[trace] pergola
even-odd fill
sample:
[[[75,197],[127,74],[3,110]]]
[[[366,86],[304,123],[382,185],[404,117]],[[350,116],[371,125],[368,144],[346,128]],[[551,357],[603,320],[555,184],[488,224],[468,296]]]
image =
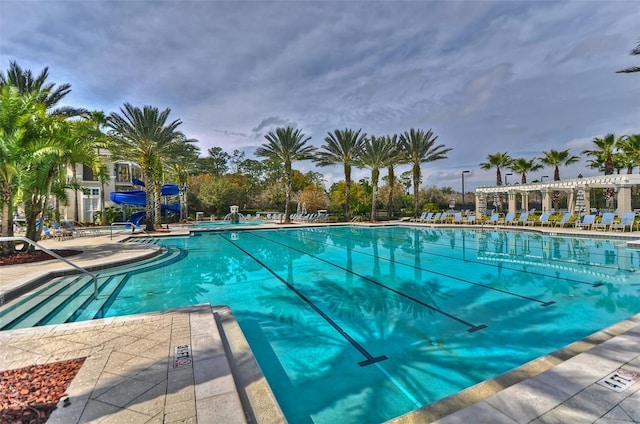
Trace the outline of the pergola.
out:
[[[633,186],[640,185],[640,174],[618,174],[612,175],[577,178],[568,180],[496,186],[477,187],[476,192],[476,211],[484,213],[479,206],[487,204],[489,196],[502,196],[506,194],[509,212],[517,212],[516,197],[517,193],[521,195],[521,209],[527,211],[531,193],[540,193],[542,200],[542,211],[547,212],[551,210],[552,206],[553,192],[564,192],[568,198],[568,210],[572,212],[585,212],[590,210],[590,189],[595,188],[613,189],[614,196],[616,200],[616,209],[619,214],[632,211],[631,190]]]

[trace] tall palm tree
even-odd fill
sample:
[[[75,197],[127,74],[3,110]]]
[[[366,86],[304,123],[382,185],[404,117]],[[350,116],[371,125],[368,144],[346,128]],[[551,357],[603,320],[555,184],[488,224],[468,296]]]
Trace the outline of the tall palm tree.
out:
[[[538,163],[537,158],[530,159],[520,158],[512,160],[509,166],[509,169],[521,175],[521,184],[527,184],[526,174],[539,170],[544,166],[542,164]]]
[[[29,143],[30,130],[35,121],[42,119],[46,116],[45,107],[32,96],[20,94],[16,88],[8,85],[0,86],[0,202],[2,206],[1,215],[1,236],[13,236],[13,220],[14,203],[16,199],[25,188],[25,179],[29,172],[32,158],[40,154],[39,147],[35,149]],[[9,254],[14,252],[14,245],[10,243],[0,243],[0,254]]]
[[[36,96],[37,101],[43,103],[51,115],[60,115],[68,117],[81,115],[86,111],[83,109],[67,107],[58,107],[54,109],[61,100],[71,92],[71,85],[67,83],[58,85],[54,83],[47,82],[48,75],[48,69],[46,66],[35,78],[31,70],[22,69],[15,61],[11,61],[9,68],[5,73],[0,73],[0,86],[5,85],[10,85],[16,87],[21,94],[31,93]]]
[[[502,181],[501,168],[508,168],[511,163],[513,159],[506,152],[502,153],[498,152],[498,153],[488,155],[486,160],[486,162],[480,164],[480,168],[485,170],[489,170],[495,167],[496,169],[496,185],[503,185]]]
[[[345,177],[345,203],[344,208],[346,219],[350,220],[351,182],[351,172],[352,166],[357,159],[362,149],[363,144],[366,137],[366,133],[361,133],[361,129],[355,131],[351,129],[346,129],[342,130],[336,129],[325,138],[325,143],[316,156],[316,162],[321,166],[329,166],[339,164],[343,165]]]
[[[277,161],[284,166],[285,192],[285,222],[289,224],[290,220],[289,208],[291,197],[292,162],[300,160],[308,160],[314,158],[315,147],[307,145],[311,137],[306,135],[299,129],[295,129],[289,126],[287,127],[280,127],[264,136],[267,142],[256,149],[255,156],[263,157]]]
[[[109,115],[107,126],[111,129],[109,133],[112,139],[112,146],[114,157],[135,162],[141,167],[141,180],[145,183],[146,217],[146,231],[153,231],[156,225],[160,225],[161,221],[160,204],[160,190],[162,182],[162,159],[173,151],[174,144],[185,140],[185,136],[176,129],[183,123],[179,118],[168,123],[170,111],[169,107],[161,112],[155,107],[147,105],[141,109],[126,102],[120,110],[120,114],[114,112]]]
[[[616,167],[616,164],[618,144],[622,137],[616,138],[613,133],[609,133],[603,138],[599,138],[597,137],[592,140],[596,147],[595,149],[589,150],[585,150],[581,153],[594,157],[591,167],[594,167],[596,163],[601,163],[605,175],[612,175]],[[605,190],[605,200],[607,207],[611,207],[613,204],[614,191],[612,187]]]
[[[93,135],[95,139],[94,143],[98,156],[101,157],[102,149],[108,149],[110,140],[103,132],[103,128],[107,125],[108,119],[107,115],[102,111],[96,110],[91,111],[87,111],[82,116],[94,126],[95,133]],[[105,211],[105,205],[106,201],[105,194],[105,184],[110,181],[111,174],[109,169],[107,169],[105,165],[100,163],[94,171],[95,175],[100,183],[100,198],[101,226],[107,226],[107,217]]]
[[[554,167],[554,181],[560,181],[560,175],[559,166],[567,166],[571,164],[576,163],[580,161],[580,157],[575,155],[571,155],[569,149],[564,150],[560,151],[552,149],[548,151],[543,151],[543,157],[539,159],[541,163],[545,165]]]
[[[635,134],[631,135],[627,135],[621,139],[618,146],[621,150],[627,164],[627,173],[630,174],[633,172],[633,168],[640,165],[640,134]]]
[[[363,142],[362,150],[356,162],[358,167],[363,168],[367,168],[371,170],[372,186],[372,200],[371,221],[375,222],[377,218],[377,207],[378,185],[380,173],[380,169],[385,167],[392,161],[397,153],[394,145],[389,137],[378,137],[372,136]]]
[[[387,143],[391,144],[393,151],[392,156],[387,165],[387,182],[389,186],[388,203],[388,211],[389,217],[394,217],[394,189],[396,184],[395,169],[402,161],[402,157],[400,149],[398,136],[395,134],[391,136],[385,136]]]
[[[453,149],[446,148],[444,144],[434,145],[438,137],[434,135],[431,129],[426,132],[421,129],[412,129],[405,131],[400,137],[400,147],[405,162],[412,164],[412,173],[414,193],[414,217],[417,217],[419,213],[419,186],[421,182],[421,164],[426,163],[447,158],[447,153]]]
[[[621,138],[616,138],[614,133],[609,133],[603,138],[596,137],[592,141],[595,145],[596,149],[588,149],[583,151],[582,154],[594,157],[594,159],[601,161],[604,165],[604,175],[613,175],[615,167],[614,157],[618,147],[618,143]]]
[[[176,150],[175,155],[169,155],[167,166],[168,172],[174,182],[175,180],[180,188],[180,220],[188,218],[187,187],[187,181],[189,176],[195,174],[198,169],[199,148],[193,144],[194,140],[190,140],[189,143],[185,142],[176,143]]]
[[[629,73],[640,72],[640,67],[636,66],[632,66],[632,67],[627,68],[617,71],[617,73]],[[637,46],[633,49],[631,50],[630,55],[640,55],[640,41],[639,41]]]
[[[41,229],[36,228],[36,220],[46,205],[53,182],[60,170],[60,166],[64,159],[64,149],[57,145],[57,132],[65,130],[65,118],[72,116],[77,116],[84,110],[66,107],[58,107],[58,103],[71,91],[70,84],[57,85],[47,81],[48,75],[47,67],[35,77],[31,71],[22,69],[16,62],[11,62],[8,71],[0,73],[0,87],[9,86],[13,87],[20,95],[33,97],[35,102],[40,103],[46,112],[46,116],[41,116],[31,122],[31,131],[24,135],[23,143],[40,151],[38,155],[31,157],[32,161],[27,163],[27,171],[23,186],[24,190],[23,198],[25,207],[26,223],[26,236],[38,241]],[[24,250],[32,250],[32,246],[25,244]],[[29,148],[26,148],[24,158],[28,157]]]

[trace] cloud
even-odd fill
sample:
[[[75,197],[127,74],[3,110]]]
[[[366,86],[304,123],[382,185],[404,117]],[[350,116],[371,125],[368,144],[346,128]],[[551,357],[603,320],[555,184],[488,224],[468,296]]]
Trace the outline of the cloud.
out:
[[[542,151],[563,146],[581,151],[579,141],[610,133],[640,132],[638,119],[640,88],[633,75],[615,74],[615,70],[629,66],[629,50],[637,43],[637,8],[632,2],[578,1],[550,2],[523,1],[479,2],[457,1],[337,2],[309,1],[216,2],[204,1],[66,1],[44,2],[2,0],[0,19],[0,62],[6,67],[11,59],[36,72],[48,65],[52,81],[72,83],[69,105],[116,112],[124,102],[172,108],[171,117],[183,119],[182,132],[199,139],[201,152],[218,145],[229,152],[238,148],[248,152],[261,144],[265,133],[285,124],[299,127],[320,147],[327,133],[337,128],[357,128],[374,135],[400,133],[412,128],[433,129],[441,142],[454,149],[446,160],[428,164],[434,183],[456,187],[459,169],[471,169],[470,184],[492,184],[494,176],[477,168],[487,155],[503,150],[517,156],[539,156]],[[323,168],[333,178],[342,178],[339,172]],[[300,163],[304,168],[316,170],[311,163]]]

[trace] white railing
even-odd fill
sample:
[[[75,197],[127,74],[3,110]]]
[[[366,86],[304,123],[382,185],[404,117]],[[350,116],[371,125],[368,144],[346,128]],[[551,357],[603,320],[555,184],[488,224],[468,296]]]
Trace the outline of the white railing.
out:
[[[14,236],[12,237],[0,237],[0,242],[10,242],[12,241],[23,242],[38,248],[57,259],[62,261],[83,273],[87,274],[92,278],[94,287],[94,294],[93,292],[94,300],[97,295],[97,275],[88,271],[65,258],[50,250],[46,248],[34,241],[26,237],[18,236]]]

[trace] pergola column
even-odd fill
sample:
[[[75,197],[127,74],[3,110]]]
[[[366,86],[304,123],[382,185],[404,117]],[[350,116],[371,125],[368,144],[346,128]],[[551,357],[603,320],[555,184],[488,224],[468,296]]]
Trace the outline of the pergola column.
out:
[[[508,194],[508,212],[512,213],[516,213],[516,192],[514,191],[509,191]]]
[[[631,191],[631,186],[621,185],[617,187],[617,209],[619,214],[627,212],[632,212]]]
[[[571,189],[568,193],[567,205],[568,209],[569,212],[574,213],[576,212],[576,191],[575,189]]]
[[[482,219],[486,208],[486,199],[484,195],[480,195],[476,194],[475,199],[475,213],[477,222],[481,222]],[[481,208],[481,204],[480,199],[482,197],[485,199],[484,208]]]
[[[544,212],[548,212],[551,210],[552,200],[552,190],[548,189],[544,189],[541,191],[542,195],[542,211]]]
[[[528,206],[529,202],[529,192],[522,192],[521,195],[521,210],[527,212],[528,212],[529,208]]]

